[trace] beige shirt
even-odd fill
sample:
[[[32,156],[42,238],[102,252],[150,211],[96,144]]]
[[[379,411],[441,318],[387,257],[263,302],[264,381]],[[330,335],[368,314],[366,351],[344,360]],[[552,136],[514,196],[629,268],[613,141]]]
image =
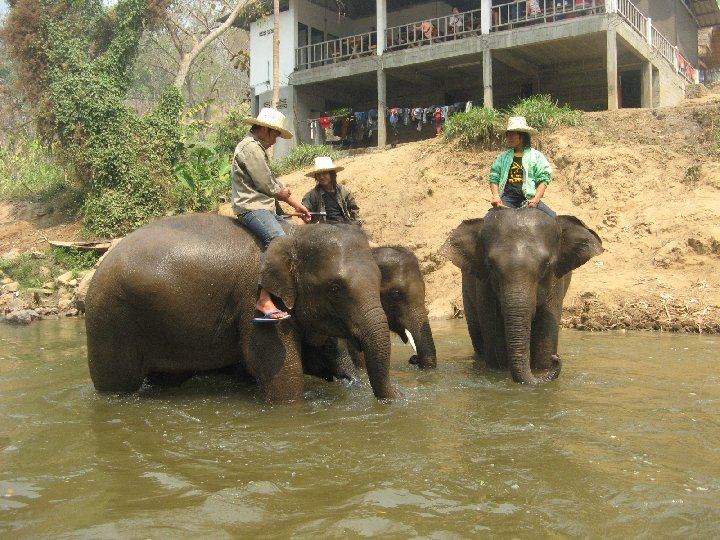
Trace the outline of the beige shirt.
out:
[[[276,215],[276,200],[274,195],[284,187],[274,176],[270,169],[268,156],[266,150],[258,138],[249,133],[236,147],[233,158],[232,169],[232,191],[231,200],[233,211],[237,216],[251,210],[266,209]]]

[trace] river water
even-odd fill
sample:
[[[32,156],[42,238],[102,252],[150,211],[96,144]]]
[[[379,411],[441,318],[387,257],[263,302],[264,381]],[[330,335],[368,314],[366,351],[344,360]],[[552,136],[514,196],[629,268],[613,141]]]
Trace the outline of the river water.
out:
[[[376,402],[369,387],[352,387],[308,378],[304,402],[271,407],[259,401],[255,388],[217,376],[197,377],[178,389],[146,389],[132,396],[99,395],[94,391],[87,370],[83,320],[42,321],[21,329],[0,324],[0,533],[11,538],[319,538],[371,537],[452,539],[479,536],[506,538],[590,538],[717,537],[720,530],[720,371],[717,367],[719,337],[646,333],[586,333],[562,331],[560,349],[564,362],[560,379],[540,388],[512,384],[509,374],[488,371],[475,365],[464,321],[433,322],[439,369],[423,373],[406,363],[409,347],[394,339],[392,376],[405,398],[389,405]]]

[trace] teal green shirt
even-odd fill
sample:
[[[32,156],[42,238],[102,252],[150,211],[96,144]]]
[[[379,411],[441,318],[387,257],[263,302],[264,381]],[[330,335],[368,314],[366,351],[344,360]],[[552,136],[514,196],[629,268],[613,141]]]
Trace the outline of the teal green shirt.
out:
[[[541,152],[533,148],[528,147],[524,149],[522,160],[524,181],[522,188],[524,196],[528,200],[532,199],[535,195],[537,190],[537,186],[541,183],[548,185],[552,177],[552,170],[550,164]],[[490,171],[489,180],[489,184],[497,184],[499,187],[499,195],[502,196],[508,176],[509,171],[513,161],[514,149],[509,149],[499,155],[491,167]]]

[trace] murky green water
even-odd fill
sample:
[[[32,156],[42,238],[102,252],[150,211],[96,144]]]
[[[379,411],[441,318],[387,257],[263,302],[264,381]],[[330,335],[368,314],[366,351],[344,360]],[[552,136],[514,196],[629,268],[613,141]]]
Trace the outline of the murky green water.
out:
[[[473,536],[528,538],[717,537],[720,526],[720,370],[717,365],[719,337],[652,334],[563,332],[560,346],[565,365],[560,380],[538,389],[511,384],[509,376],[474,367],[464,321],[434,322],[439,369],[423,373],[405,363],[410,351],[397,340],[393,342],[393,379],[406,395],[402,401],[383,406],[373,398],[369,387],[355,388],[308,379],[305,402],[288,406],[268,406],[258,401],[254,388],[215,377],[196,378],[177,390],[150,390],[124,398],[96,395],[87,373],[83,321],[38,322],[26,328],[0,327],[0,534],[15,538],[323,538],[384,536],[394,538],[465,538]]]

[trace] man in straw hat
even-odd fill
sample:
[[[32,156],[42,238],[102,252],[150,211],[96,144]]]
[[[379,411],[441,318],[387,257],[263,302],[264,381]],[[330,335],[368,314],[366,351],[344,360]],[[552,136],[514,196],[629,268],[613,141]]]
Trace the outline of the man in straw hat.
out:
[[[337,172],[342,171],[344,167],[335,165],[331,157],[321,156],[314,159],[314,168],[306,176],[314,178],[316,182],[316,186],[305,194],[302,201],[304,206],[311,212],[318,213],[326,219],[321,220],[333,223],[348,223],[361,225],[360,210],[351,191],[346,187],[337,183]]]
[[[530,135],[538,132],[528,125],[524,116],[509,117],[505,134],[508,150],[500,154],[491,167],[489,178],[489,182],[492,194],[491,204],[494,208],[503,207],[519,208],[527,206],[540,209],[554,218],[557,214],[545,204],[541,200],[552,176],[552,170],[545,156],[539,151],[531,147]]]
[[[275,142],[278,136],[289,140],[294,136],[284,128],[285,115],[272,108],[263,108],[256,117],[246,117],[243,122],[251,125],[250,132],[236,147],[232,165],[232,209],[239,220],[261,240],[264,252],[274,238],[285,234],[281,225],[283,221],[278,201],[285,202],[302,215],[303,219],[309,221],[311,217],[305,206],[292,196],[292,191],[276,179],[270,169],[267,151]],[[260,287],[256,308],[262,315],[254,321],[275,323],[290,318],[289,314],[278,309],[267,290]]]

